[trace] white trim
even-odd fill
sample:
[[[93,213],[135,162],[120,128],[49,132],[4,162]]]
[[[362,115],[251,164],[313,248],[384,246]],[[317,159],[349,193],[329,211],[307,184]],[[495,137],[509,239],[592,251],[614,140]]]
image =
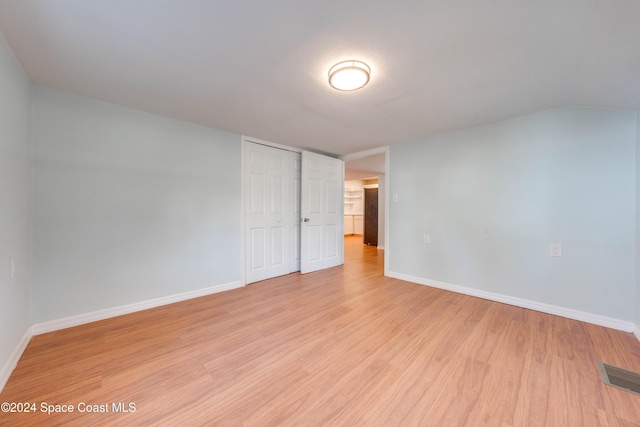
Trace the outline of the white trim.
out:
[[[0,372],[0,393],[3,390],[29,342],[33,336],[55,331],[96,321],[144,310],[225,291],[243,287],[242,282],[236,281],[210,287],[140,302],[82,314],[51,321],[35,324],[28,328],[18,345],[5,364]]]
[[[384,246],[377,246],[377,249],[380,250],[384,250]]]
[[[634,327],[633,333],[638,340],[640,341],[640,325],[635,324]]]
[[[391,248],[390,239],[390,226],[389,228],[391,214],[390,209],[391,192],[390,181],[390,151],[389,147],[384,147],[385,157],[385,172],[384,179],[385,183],[384,187],[385,211],[385,231],[384,233],[385,237],[384,246]],[[389,271],[390,250],[384,250],[384,275],[389,276],[390,269]]]
[[[446,283],[393,272],[388,272],[388,276],[394,278],[432,287],[472,296],[546,313],[580,321],[623,331],[636,333],[636,337],[638,337],[638,327],[632,322],[622,320],[572,309],[509,296]]]
[[[33,335],[32,329],[33,328],[29,327],[15,349],[5,364],[0,372],[0,392],[2,392],[11,375],[16,367],[22,355],[31,339]]]
[[[379,147],[367,150],[346,155],[339,157],[345,161],[358,159],[378,155],[383,154],[387,155],[389,146],[382,146],[384,147]]]
[[[135,312],[170,304],[242,287],[241,281],[236,281],[197,290],[140,302],[91,312],[67,317],[60,319],[34,324],[31,328],[32,335],[38,335],[88,323]]]
[[[280,149],[293,152],[302,153],[302,149],[274,143],[256,138],[251,137],[243,135],[241,135],[241,142],[251,142]]]
[[[246,226],[245,199],[246,195],[245,186],[247,183],[247,179],[245,175],[247,174],[246,166],[245,166],[247,154],[249,140],[245,139],[248,137],[241,136],[241,208],[240,212],[241,224],[241,281],[244,287],[247,283],[246,278],[246,240],[245,242],[246,235],[245,230]]]

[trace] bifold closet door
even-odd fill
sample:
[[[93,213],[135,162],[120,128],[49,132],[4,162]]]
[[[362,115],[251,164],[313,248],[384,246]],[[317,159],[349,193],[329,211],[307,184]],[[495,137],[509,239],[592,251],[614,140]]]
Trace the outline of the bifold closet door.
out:
[[[343,264],[344,254],[344,240],[343,229],[344,225],[343,208],[344,164],[342,160],[314,153],[303,151],[302,155],[301,202],[301,273],[306,273],[336,266]]]
[[[245,283],[247,284],[298,271],[305,273],[343,264],[343,187],[344,165],[341,160],[309,152],[299,153],[247,141],[243,145],[245,230]]]
[[[292,236],[296,222],[294,204],[297,198],[292,196],[293,180],[293,158],[291,152],[254,143],[246,143],[245,148],[245,214],[245,276],[246,284],[282,275],[289,274],[291,267],[291,257],[294,252]]]

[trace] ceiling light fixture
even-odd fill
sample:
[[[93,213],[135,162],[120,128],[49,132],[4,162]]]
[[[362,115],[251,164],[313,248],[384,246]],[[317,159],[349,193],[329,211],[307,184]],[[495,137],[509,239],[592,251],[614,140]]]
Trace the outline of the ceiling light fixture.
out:
[[[330,86],[338,90],[345,91],[351,91],[359,89],[363,87],[369,82],[371,70],[368,65],[363,62],[356,60],[349,60],[338,63],[329,70],[329,82]]]

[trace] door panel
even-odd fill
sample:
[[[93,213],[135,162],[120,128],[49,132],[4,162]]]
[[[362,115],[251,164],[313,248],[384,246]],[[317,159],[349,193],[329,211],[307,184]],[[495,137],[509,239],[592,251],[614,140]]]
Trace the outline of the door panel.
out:
[[[344,165],[342,160],[304,151],[302,155],[301,201],[303,222],[301,222],[301,272],[306,273],[343,264],[343,187]]]
[[[341,206],[341,203],[339,203],[339,190],[342,186],[338,182],[334,181],[326,181],[327,193],[327,213],[330,214],[337,215],[338,213],[339,206]]]
[[[289,157],[289,152],[257,144],[247,143],[244,148],[250,152],[244,158],[249,160],[246,166],[249,177],[247,181],[249,186],[248,191],[250,195],[245,211],[246,229],[245,233],[247,237],[245,254],[246,262],[245,281],[249,283],[289,273],[289,264],[290,244],[289,235],[293,226],[286,214],[290,190],[286,184],[290,178]]]
[[[251,269],[255,271],[256,270],[264,269],[266,260],[264,248],[264,229],[260,228],[254,228],[250,230],[251,253],[250,262]]]
[[[308,261],[314,262],[316,261],[320,261],[322,257],[322,231],[322,227],[318,226],[307,226],[306,228],[307,230],[306,239],[308,251]]]
[[[284,264],[287,255],[285,238],[284,233],[284,227],[272,227],[271,230],[271,262],[273,266],[280,266]]]
[[[365,190],[364,219],[364,244],[373,246],[377,246],[378,234],[378,188],[366,188]]]
[[[315,178],[309,178],[306,190],[307,190],[307,212],[310,214],[314,214],[318,215],[321,214],[322,200],[322,180]]]
[[[277,214],[282,215],[284,212],[284,177],[280,176],[271,176],[271,214]]]
[[[325,241],[326,243],[325,248],[325,252],[327,257],[338,257],[338,244],[337,233],[339,233],[335,225],[327,225],[325,233]]]
[[[251,174],[250,179],[250,192],[251,196],[250,201],[250,214],[263,214],[264,204],[264,194],[263,190],[264,186],[264,176],[256,174]]]

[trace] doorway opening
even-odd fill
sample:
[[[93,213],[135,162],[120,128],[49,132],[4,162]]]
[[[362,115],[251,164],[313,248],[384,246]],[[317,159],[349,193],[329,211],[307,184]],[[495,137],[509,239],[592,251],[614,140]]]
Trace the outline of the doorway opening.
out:
[[[386,224],[386,202],[385,198],[387,149],[375,150],[375,154],[370,152],[342,157],[345,162],[344,209],[344,223],[345,245],[362,245],[364,250],[377,249],[379,256],[385,256]],[[349,259],[345,257],[345,263]]]

